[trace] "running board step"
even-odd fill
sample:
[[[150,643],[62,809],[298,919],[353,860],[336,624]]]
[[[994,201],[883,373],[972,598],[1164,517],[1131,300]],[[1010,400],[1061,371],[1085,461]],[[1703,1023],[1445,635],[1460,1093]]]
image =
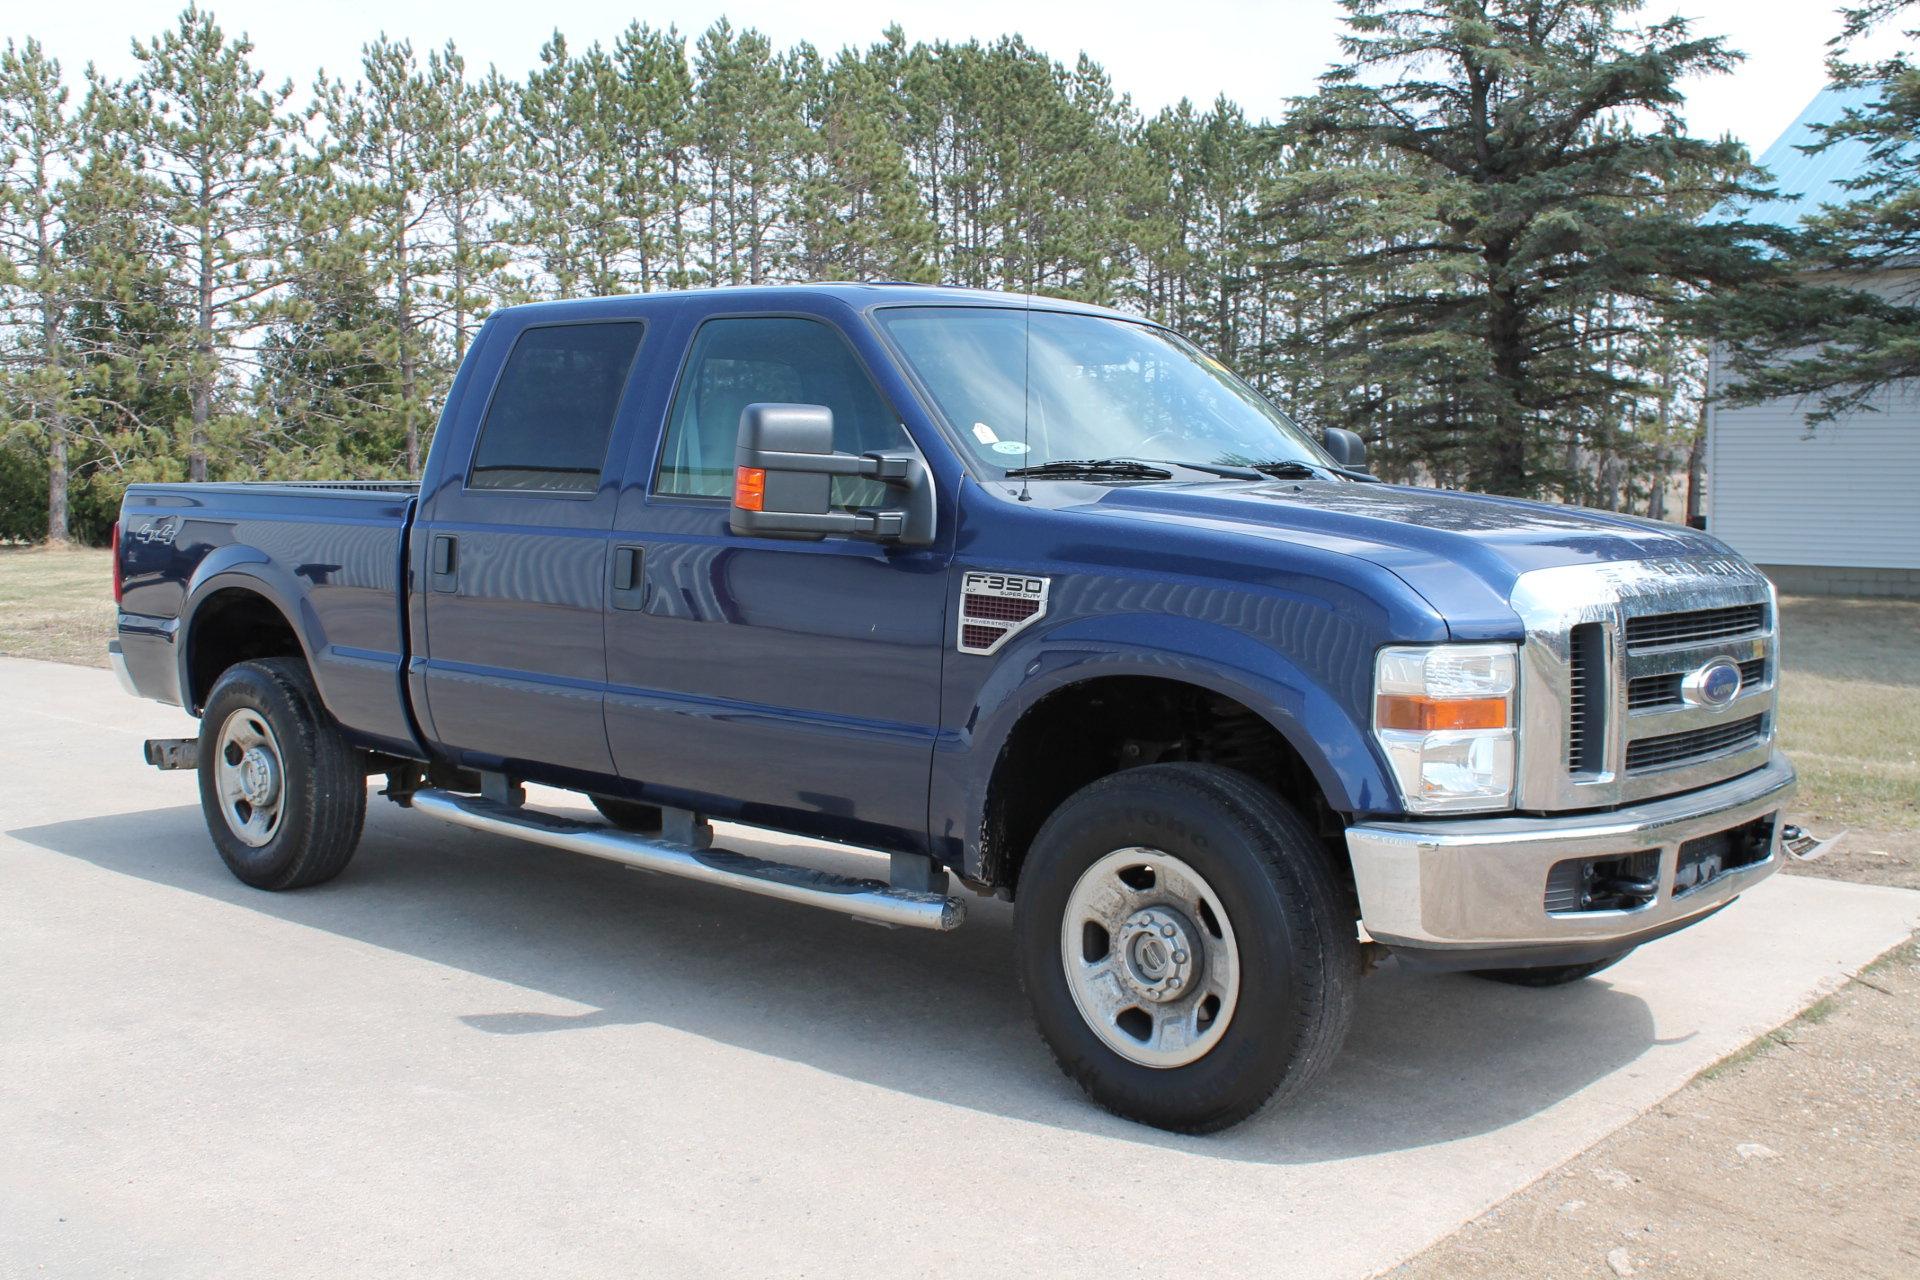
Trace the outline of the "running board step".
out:
[[[438,789],[426,788],[412,794],[412,808],[457,825],[607,859],[642,869],[842,912],[881,924],[946,931],[958,928],[965,916],[964,903],[946,895],[895,888],[881,880],[851,878],[720,849],[702,849]]]

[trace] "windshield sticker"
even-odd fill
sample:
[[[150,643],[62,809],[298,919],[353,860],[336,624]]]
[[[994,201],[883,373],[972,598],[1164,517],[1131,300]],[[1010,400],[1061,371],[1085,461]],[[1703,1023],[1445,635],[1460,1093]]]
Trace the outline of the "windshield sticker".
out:
[[[1018,441],[998,441],[991,446],[994,451],[998,453],[1012,455],[1023,455],[1030,452],[1030,447],[1025,443]]]
[[[982,422],[976,422],[972,428],[973,435],[984,445],[993,445],[998,441],[998,437],[991,427]]]

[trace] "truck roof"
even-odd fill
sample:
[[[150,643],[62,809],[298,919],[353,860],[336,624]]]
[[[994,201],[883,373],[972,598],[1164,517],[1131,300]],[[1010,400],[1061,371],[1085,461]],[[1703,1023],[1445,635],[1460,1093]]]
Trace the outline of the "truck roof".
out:
[[[504,308],[495,313],[529,317],[569,318],[635,316],[660,313],[692,301],[723,297],[747,309],[777,309],[801,299],[833,299],[860,310],[876,305],[1025,306],[1030,298],[1035,307],[1138,320],[1142,318],[1107,307],[1048,296],[897,281],[881,281],[727,286],[530,303]]]

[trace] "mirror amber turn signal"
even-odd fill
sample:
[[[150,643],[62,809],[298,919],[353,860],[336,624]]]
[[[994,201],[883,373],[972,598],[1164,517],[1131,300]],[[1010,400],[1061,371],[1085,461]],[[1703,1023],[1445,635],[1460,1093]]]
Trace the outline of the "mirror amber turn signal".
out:
[[[923,462],[909,451],[876,451],[858,455],[833,451],[833,411],[821,405],[754,403],[741,412],[736,448],[735,486],[729,524],[734,534],[817,539],[832,534],[875,538],[915,546],[931,545],[934,528],[934,498],[932,480]],[[864,478],[880,482],[900,501],[897,507],[852,511],[836,510],[831,502],[834,476]]]

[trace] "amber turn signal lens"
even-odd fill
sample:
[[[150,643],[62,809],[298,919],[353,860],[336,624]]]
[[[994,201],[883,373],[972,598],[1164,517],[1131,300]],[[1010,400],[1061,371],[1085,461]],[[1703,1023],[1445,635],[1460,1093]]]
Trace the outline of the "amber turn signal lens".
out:
[[[1419,695],[1380,695],[1377,700],[1377,722],[1379,728],[1423,731],[1495,729],[1508,727],[1507,698],[1434,699]]]
[[[759,512],[764,509],[766,474],[764,469],[757,468],[737,467],[733,504],[740,509]]]

